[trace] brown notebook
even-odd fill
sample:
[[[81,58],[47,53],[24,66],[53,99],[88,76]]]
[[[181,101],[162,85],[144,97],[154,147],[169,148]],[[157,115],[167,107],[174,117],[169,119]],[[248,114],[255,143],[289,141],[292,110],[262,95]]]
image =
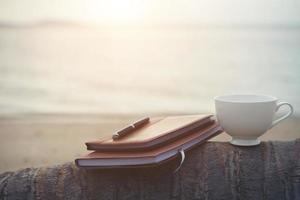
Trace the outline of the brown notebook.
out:
[[[211,119],[212,115],[183,115],[181,116],[175,116],[160,118],[151,118],[149,123],[135,131],[125,136],[119,140],[108,139],[104,140],[99,140],[88,142],[86,144],[88,150],[109,151],[122,151],[120,150],[129,151],[139,151],[142,149],[144,150],[156,148],[166,143],[171,142],[179,137],[183,137],[187,135],[196,130],[198,130],[213,123],[215,121]]]
[[[129,167],[151,165],[156,165],[173,158],[177,155],[180,150],[185,151],[213,137],[222,132],[222,131],[219,125],[214,123],[204,128],[196,131],[184,137],[180,137],[180,138],[174,141],[154,149],[146,150],[140,149],[140,151],[110,151],[112,152],[104,151],[95,151],[81,158],[75,160],[76,164],[80,167],[91,168],[102,168]]]

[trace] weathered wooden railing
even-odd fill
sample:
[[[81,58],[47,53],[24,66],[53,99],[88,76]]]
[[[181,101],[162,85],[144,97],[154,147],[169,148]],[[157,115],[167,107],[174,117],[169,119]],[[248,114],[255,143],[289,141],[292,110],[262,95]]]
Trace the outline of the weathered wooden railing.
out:
[[[188,152],[186,159],[181,169],[176,173],[171,173],[177,164],[178,160],[174,160],[162,166],[153,168],[106,170],[86,170],[77,168],[73,162],[51,167],[35,168],[30,168],[14,172],[7,172],[0,175],[0,199],[49,199],[53,200],[58,199],[152,199],[158,200],[171,199],[300,199],[300,139],[289,142],[264,142],[260,145],[255,147],[237,147],[226,143],[208,142]]]

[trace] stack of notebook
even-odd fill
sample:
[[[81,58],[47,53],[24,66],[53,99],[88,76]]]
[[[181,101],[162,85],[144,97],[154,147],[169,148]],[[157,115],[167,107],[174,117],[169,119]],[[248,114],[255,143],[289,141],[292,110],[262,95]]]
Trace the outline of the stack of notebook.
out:
[[[135,122],[112,134],[112,138],[108,139],[91,141],[86,143],[87,149],[94,151],[89,154],[75,160],[77,166],[88,168],[102,168],[125,167],[135,167],[160,164],[171,159],[176,157],[180,151],[186,151],[195,146],[213,137],[222,132],[220,126],[212,119],[212,115],[185,115],[181,116],[177,116],[158,118],[144,118]]]

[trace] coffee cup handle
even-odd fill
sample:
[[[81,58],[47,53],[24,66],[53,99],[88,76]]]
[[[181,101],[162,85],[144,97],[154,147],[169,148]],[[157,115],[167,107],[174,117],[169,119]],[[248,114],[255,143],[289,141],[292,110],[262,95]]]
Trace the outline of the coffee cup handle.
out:
[[[289,111],[288,113],[276,120],[274,120],[270,128],[271,128],[278,124],[278,123],[292,115],[294,111],[293,106],[287,102],[281,102],[277,104],[276,111],[277,112],[281,106],[286,105],[288,106],[290,110]]]

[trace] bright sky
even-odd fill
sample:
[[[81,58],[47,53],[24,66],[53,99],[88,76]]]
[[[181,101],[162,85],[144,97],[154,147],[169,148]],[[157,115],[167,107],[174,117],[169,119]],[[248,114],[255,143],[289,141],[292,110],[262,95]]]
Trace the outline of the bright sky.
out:
[[[27,22],[43,20],[59,20],[84,21],[107,23],[138,23],[143,22],[184,23],[253,23],[292,24],[300,24],[300,0],[0,0],[0,21]]]

